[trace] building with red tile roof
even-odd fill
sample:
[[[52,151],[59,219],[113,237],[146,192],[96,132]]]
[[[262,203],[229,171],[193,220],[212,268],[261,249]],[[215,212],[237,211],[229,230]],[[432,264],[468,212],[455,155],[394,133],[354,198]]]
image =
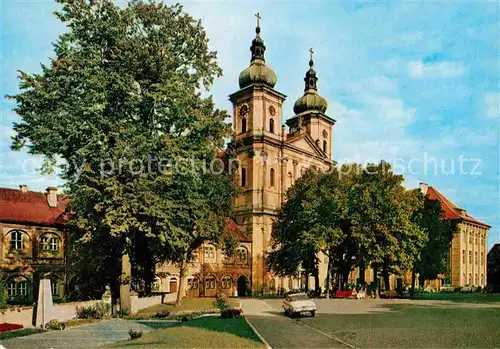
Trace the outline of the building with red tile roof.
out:
[[[485,287],[487,283],[487,234],[491,226],[473,217],[464,209],[459,207],[446,197],[434,187],[429,186],[425,183],[420,183],[420,190],[430,199],[439,201],[443,210],[443,214],[446,219],[455,219],[459,221],[458,225],[458,229],[452,241],[450,252],[450,272],[442,282],[456,287],[471,286],[478,286]]]
[[[5,291],[9,302],[15,304],[31,304],[37,292],[37,287],[41,278],[50,278],[53,297],[63,297],[66,289],[66,272],[65,253],[67,241],[66,233],[63,228],[67,198],[57,193],[57,188],[49,187],[45,193],[28,190],[27,186],[21,185],[19,189],[0,188],[0,268],[7,276]]]

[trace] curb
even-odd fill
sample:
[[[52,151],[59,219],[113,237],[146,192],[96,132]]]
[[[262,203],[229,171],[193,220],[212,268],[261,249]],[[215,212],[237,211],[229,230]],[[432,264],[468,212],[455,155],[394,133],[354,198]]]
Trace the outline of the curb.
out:
[[[243,317],[248,325],[249,325],[254,332],[264,344],[266,348],[267,349],[272,349],[272,348],[269,344],[263,337],[249,321],[244,315]]]

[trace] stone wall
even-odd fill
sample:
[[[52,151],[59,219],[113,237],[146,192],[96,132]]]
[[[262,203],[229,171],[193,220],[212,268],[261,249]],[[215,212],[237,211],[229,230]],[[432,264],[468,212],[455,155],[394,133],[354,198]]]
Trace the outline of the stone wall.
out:
[[[29,307],[9,308],[0,313],[0,323],[5,323],[3,322],[19,324],[26,328],[35,327],[32,325],[33,317],[33,307],[31,306]],[[67,321],[76,317],[76,306],[89,306],[95,304],[96,302],[100,302],[100,300],[91,300],[93,301],[80,302],[76,302],[64,303],[56,304],[55,307],[59,313],[59,321]]]

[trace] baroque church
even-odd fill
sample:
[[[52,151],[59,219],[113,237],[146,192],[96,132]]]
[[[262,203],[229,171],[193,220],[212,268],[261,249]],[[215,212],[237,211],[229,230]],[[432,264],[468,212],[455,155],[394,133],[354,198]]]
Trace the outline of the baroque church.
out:
[[[253,291],[297,287],[289,280],[274,278],[268,273],[265,264],[266,254],[272,249],[270,244],[272,225],[285,198],[286,191],[308,167],[314,166],[327,170],[336,163],[332,160],[332,133],[335,120],[326,114],[327,102],[318,92],[318,78],[314,66],[312,48],[308,69],[305,74],[304,94],[295,102],[293,110],[294,116],[285,121],[288,128],[283,124],[284,117],[283,104],[286,96],[274,89],[277,79],[275,72],[266,64],[265,57],[266,50],[259,25],[256,26],[256,38],[252,41],[250,65],[239,74],[239,90],[228,97],[233,104],[233,126],[235,135],[236,155],[240,163],[238,183],[240,194],[235,199],[235,206],[237,222],[245,227],[252,234],[252,266],[251,275]],[[320,275],[320,280],[324,279],[326,275]],[[324,274],[326,267],[321,268]]]
[[[211,297],[221,292],[231,296],[245,296],[255,292],[272,293],[305,287],[305,278],[278,277],[269,272],[265,264],[266,257],[271,250],[271,236],[272,226],[284,201],[287,189],[311,166],[327,170],[336,164],[332,157],[332,139],[335,120],[326,114],[328,103],[318,92],[318,77],[314,67],[312,50],[304,81],[304,94],[294,103],[293,116],[284,121],[283,106],[286,96],[275,89],[277,75],[265,62],[266,49],[258,22],[255,36],[250,47],[251,55],[250,65],[239,74],[239,90],[228,96],[233,105],[233,124],[235,151],[239,164],[236,185],[240,190],[234,201],[236,222],[229,220],[226,229],[238,242],[234,255],[226,255],[221,248],[206,242],[194,253],[181,289],[178,266],[167,264],[157,266],[157,276],[153,290],[174,296],[183,288],[187,297]],[[48,188],[46,193],[33,192],[22,184],[19,190],[0,187],[0,270],[8,275],[6,282],[6,296],[11,304],[30,304],[37,293],[36,286],[39,278],[51,278],[54,297],[64,297],[71,287],[65,266],[67,241],[64,225],[64,214],[69,198],[57,194],[57,188]],[[459,219],[459,230],[453,240],[450,252],[450,273],[426,284],[437,290],[446,284],[455,287],[486,285],[487,234],[490,226],[472,217],[463,209],[454,204],[434,188],[421,183],[421,191],[430,198],[440,201],[446,219]],[[319,273],[320,287],[324,290],[327,268],[325,256],[319,255]],[[411,282],[408,277],[391,275],[389,287],[393,289],[400,283],[407,287]],[[349,276],[348,283],[356,283],[360,273],[356,268]],[[365,282],[373,281],[373,271],[369,268],[365,272]],[[315,288],[314,278],[310,277],[309,288]],[[130,273],[130,265],[127,260],[125,269]]]

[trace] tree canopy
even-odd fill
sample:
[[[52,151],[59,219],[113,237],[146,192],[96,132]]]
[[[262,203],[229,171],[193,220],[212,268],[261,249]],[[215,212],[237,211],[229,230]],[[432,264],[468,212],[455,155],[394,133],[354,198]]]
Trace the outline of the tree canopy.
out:
[[[296,275],[301,269],[307,273],[317,273],[319,253],[328,259],[327,288],[333,271],[341,281],[341,287],[347,283],[349,273],[356,267],[360,268],[360,283],[364,284],[364,271],[367,266],[374,269],[374,288],[378,289],[378,275],[383,276],[385,288],[389,288],[389,274],[417,271],[421,278],[433,279],[445,271],[446,257],[456,225],[444,219],[438,202],[429,200],[417,190],[407,190],[403,185],[403,176],[393,173],[391,167],[387,162],[382,161],[377,164],[345,164],[326,173],[313,169],[308,170],[287,192],[287,199],[278,216],[273,232],[275,250],[269,256],[270,269],[281,275]]]
[[[151,281],[155,263],[177,258],[179,250],[191,245],[194,239],[219,239],[231,206],[232,189],[230,173],[217,174],[209,171],[210,163],[230,132],[230,126],[224,123],[227,113],[216,108],[211,97],[206,97],[204,92],[222,72],[216,61],[216,54],[208,48],[208,39],[200,21],[185,13],[180,5],[169,6],[161,2],[132,1],[123,8],[108,0],[87,2],[83,1],[57,0],[63,7],[55,14],[69,29],[54,42],[54,55],[49,64],[42,64],[40,73],[20,72],[20,93],[9,97],[17,102],[16,112],[22,120],[14,124],[13,149],[27,148],[30,154],[41,155],[45,158],[43,169],[49,172],[59,165],[66,189],[72,198],[68,208],[70,224],[81,242],[88,242],[86,253],[101,253],[95,241],[106,243],[108,258],[97,259],[114,261],[126,252],[140,269],[136,272]],[[111,267],[108,272],[120,273]]]

